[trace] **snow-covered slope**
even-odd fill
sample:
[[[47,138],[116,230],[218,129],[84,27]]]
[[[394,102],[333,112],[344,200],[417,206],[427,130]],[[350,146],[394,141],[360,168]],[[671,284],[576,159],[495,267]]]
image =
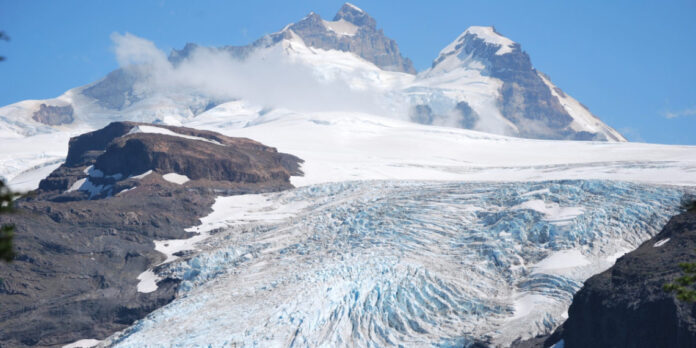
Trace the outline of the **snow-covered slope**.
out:
[[[380,179],[395,180],[534,181],[557,179],[597,179],[630,181],[657,184],[696,185],[696,147],[631,143],[553,141],[522,139],[452,128],[428,126],[357,113],[300,113],[284,110],[274,110],[255,117],[245,110],[239,101],[208,110],[185,125],[195,128],[217,130],[229,136],[247,137],[275,147],[280,151],[294,154],[305,160],[303,177],[293,177],[293,183],[301,186],[335,181]],[[231,128],[230,124],[245,124],[240,128]]]
[[[277,148],[281,152],[294,154],[305,160],[302,169],[306,175],[292,178],[293,183],[300,186],[348,180],[456,180],[479,181],[536,181],[570,179],[598,179],[674,185],[696,185],[696,147],[652,144],[537,140],[514,138],[467,130],[423,125],[357,112],[297,112],[279,109],[269,111],[242,101],[220,104],[183,124],[188,127],[218,131],[229,136],[249,138]],[[64,132],[10,140],[8,146],[0,149],[0,159],[4,165],[2,173],[13,183],[24,182],[22,189],[34,188],[42,177],[33,174],[33,169],[59,164],[67,149],[67,136]]]

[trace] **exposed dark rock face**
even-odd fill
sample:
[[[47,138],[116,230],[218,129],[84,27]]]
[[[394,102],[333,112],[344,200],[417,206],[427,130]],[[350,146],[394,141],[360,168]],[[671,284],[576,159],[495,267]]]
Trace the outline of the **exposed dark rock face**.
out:
[[[644,243],[637,249],[620,258],[612,268],[587,280],[581,290],[575,295],[569,310],[569,318],[551,337],[529,346],[548,347],[563,339],[566,348],[585,347],[696,347],[696,304],[683,302],[676,299],[674,295],[663,291],[663,285],[682,275],[679,263],[696,261],[696,211],[692,210],[673,217],[659,234]]]
[[[216,133],[176,127],[165,127],[180,134],[207,139],[218,143],[161,134],[143,133],[127,134],[139,123],[119,122],[72,139],[66,162],[41,183],[41,188],[16,202],[18,213],[0,218],[0,223],[14,223],[16,227],[15,248],[18,255],[12,264],[0,264],[0,347],[58,346],[85,338],[101,339],[132,324],[136,320],[173,300],[179,282],[169,279],[160,280],[156,292],[142,293],[137,291],[138,275],[164,260],[164,255],[154,250],[153,240],[189,238],[191,234],[184,229],[199,224],[199,218],[208,214],[216,196],[273,191],[290,188],[289,175],[299,173],[299,159],[247,139],[230,138]],[[81,190],[64,192],[82,178],[103,189],[97,196]],[[183,185],[168,182],[161,176],[172,171],[192,179]],[[142,178],[128,178],[134,169],[154,172]]]
[[[411,121],[422,124],[433,124],[434,116],[429,105],[420,104],[412,107],[410,111],[410,117]]]
[[[341,35],[327,28],[318,14],[312,12],[302,20],[292,25],[288,28],[301,37],[308,46],[324,49],[331,49],[355,53],[357,55],[385,70],[405,72],[415,74],[416,72],[410,59],[403,57],[395,41],[386,37],[381,29],[377,29],[375,20],[365,12],[349,4],[344,4],[334,18],[332,22],[344,21],[357,27],[357,31],[352,35]]]
[[[530,137],[554,138],[554,134],[559,130],[568,126],[573,121],[556,97],[552,95],[550,89],[537,74],[527,53],[521,50],[519,44],[515,44],[511,52],[500,55],[496,54],[500,47],[489,43],[472,33],[467,33],[455,48],[455,52],[464,57],[469,56],[484,63],[487,69],[484,73],[504,81],[501,90],[501,111],[504,116],[512,121],[519,129],[519,136]],[[433,64],[434,66],[446,56],[440,56]]]
[[[136,73],[123,69],[117,69],[108,74],[106,77],[83,90],[81,94],[94,98],[102,106],[107,108],[119,110],[133,103],[138,100],[133,91],[133,86],[139,78]]]
[[[459,114],[461,118],[459,123],[462,128],[473,129],[479,120],[479,115],[470,107],[468,103],[462,101],[456,105],[455,109]]]
[[[166,129],[182,135],[208,140],[204,141],[162,134],[138,133],[129,134],[135,127],[148,125],[132,122],[115,122],[102,129],[71,139],[68,154],[65,163],[38,184],[44,196],[52,200],[69,200],[82,197],[87,194],[81,191],[64,192],[79,180],[86,178],[96,186],[102,185],[103,194],[89,196],[93,199],[116,193],[120,189],[132,187],[127,177],[140,175],[150,170],[160,174],[175,173],[186,176],[193,181],[216,181],[218,185],[235,186],[261,183],[266,184],[272,183],[282,189],[292,175],[300,175],[299,164],[300,160],[293,156],[279,153],[274,149],[248,139],[230,138],[214,132],[194,130],[189,128],[156,125],[162,129]],[[97,175],[89,175],[86,171],[90,165]]]
[[[74,120],[74,111],[72,105],[60,106],[49,106],[45,104],[41,104],[39,110],[33,113],[32,119],[36,121],[44,124],[53,126],[72,123]]]

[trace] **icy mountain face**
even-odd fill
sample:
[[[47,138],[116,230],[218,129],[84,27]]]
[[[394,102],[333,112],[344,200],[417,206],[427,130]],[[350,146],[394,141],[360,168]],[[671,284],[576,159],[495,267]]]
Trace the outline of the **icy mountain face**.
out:
[[[453,104],[460,115],[459,125],[463,128],[476,128],[493,132],[529,138],[583,140],[626,141],[619,133],[604,124],[579,103],[568,96],[550,82],[549,78],[535,70],[527,53],[521,50],[520,45],[501,35],[492,27],[470,27],[453,42],[441,51],[430,69],[419,76],[429,82],[435,91],[443,84],[442,94],[454,94],[446,89],[470,84],[474,91],[465,94],[455,93]],[[477,80],[485,83],[478,86],[472,84]],[[474,97],[477,92],[483,96]],[[488,106],[483,102],[488,99]]]
[[[402,56],[395,41],[385,36],[381,29],[377,30],[376,21],[365,12],[351,4],[346,3],[335,16],[332,21],[323,20],[317,14],[312,13],[299,22],[289,26],[284,30],[291,30],[302,38],[307,46],[327,50],[336,50],[350,52],[374,64],[384,70],[415,74],[416,72],[410,60]]]
[[[518,337],[529,337],[549,331],[564,320],[567,306],[586,278],[611,266],[616,258],[657,233],[659,228],[675,212],[683,192],[678,189],[596,181],[566,181],[558,182],[506,184],[395,182],[357,182],[317,185],[279,193],[218,198],[210,215],[193,231],[216,231],[191,257],[161,267],[157,275],[182,280],[176,300],[106,341],[119,347],[154,346],[234,346],[255,347],[278,346],[468,346],[478,341],[505,347]]]
[[[69,91],[56,99],[22,102],[0,108],[0,137],[22,137],[77,128],[99,129],[112,121],[154,122],[179,125],[224,102],[244,100],[263,109],[284,108],[301,112],[307,110],[295,104],[312,104],[313,111],[355,111],[355,106],[370,104],[367,113],[425,124],[472,129],[491,133],[531,138],[624,141],[623,137],[594,116],[580,103],[555,86],[548,78],[533,68],[528,55],[521,50],[520,45],[502,36],[491,27],[471,27],[440,52],[430,69],[416,75],[410,60],[402,56],[397,44],[377,28],[376,21],[364,11],[347,2],[330,22],[313,13],[275,33],[267,35],[246,46],[203,47],[192,43],[170,53],[155,52],[157,66],[138,64],[128,60],[102,80]],[[151,42],[140,43],[128,52],[139,57],[150,49],[158,50]],[[251,95],[239,87],[256,83],[249,90],[263,91],[272,97]],[[132,35],[115,35],[115,45],[125,37],[133,41]]]
[[[417,73],[410,59],[403,57],[395,41],[385,36],[382,30],[377,28],[376,20],[361,9],[349,3],[345,3],[336,14],[332,21],[324,20],[317,14],[312,12],[296,23],[291,23],[278,32],[266,36],[247,46],[227,46],[220,48],[239,58],[246,58],[255,49],[272,46],[283,40],[291,39],[293,35],[299,36],[308,47],[352,53],[356,56],[374,64],[385,71],[393,71],[413,74]],[[181,50],[174,50],[170,56],[170,60],[177,62],[189,56],[198,45],[188,44]]]

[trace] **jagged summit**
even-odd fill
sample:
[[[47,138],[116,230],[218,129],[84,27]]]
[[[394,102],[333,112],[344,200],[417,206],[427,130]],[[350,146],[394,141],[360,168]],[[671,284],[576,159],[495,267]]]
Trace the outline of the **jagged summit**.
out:
[[[471,82],[472,78],[487,82],[492,78],[502,86],[488,96],[488,108],[475,108],[488,92],[482,89],[477,101],[465,96],[461,97],[468,104],[463,108],[468,111],[463,122],[464,128],[480,127],[486,119],[495,121],[487,124],[495,132],[531,138],[583,140],[622,141],[627,140],[613,129],[606,125],[575,99],[567,95],[554,85],[547,76],[535,69],[528,54],[521,49],[521,45],[497,32],[493,26],[471,26],[441,51],[429,70],[422,73],[423,77],[431,79],[448,79],[448,75],[457,80],[461,76],[466,76],[459,84],[464,85]],[[475,105],[471,109],[468,105]]]
[[[289,31],[298,35],[308,47],[349,52],[375,64],[383,70],[404,72],[414,74],[416,71],[410,59],[403,57],[395,41],[385,36],[382,30],[377,28],[376,21],[363,10],[349,3],[345,3],[331,21],[324,20],[316,12],[311,12],[301,20],[285,27],[281,32],[271,35],[276,38],[281,37],[286,38]]]
[[[383,70],[402,72],[413,74],[417,73],[411,60],[402,55],[395,41],[385,36],[382,30],[377,28],[376,21],[363,10],[352,4],[346,2],[339,10],[331,21],[325,20],[318,14],[312,11],[303,18],[297,22],[286,25],[282,30],[265,36],[246,46],[227,46],[219,48],[230,52],[234,57],[245,58],[256,49],[272,46],[283,40],[291,40],[296,35],[309,47],[327,50],[335,50],[352,53],[374,64]],[[188,42],[185,47],[180,50],[173,50],[170,55],[170,61],[177,63],[189,56],[199,46]]]
[[[517,52],[521,52],[520,45],[512,40],[502,35],[492,26],[472,26],[468,28],[451,43],[440,51],[439,55],[433,62],[432,66],[434,67],[450,56],[457,55],[467,55],[473,52],[472,44],[476,43],[480,46],[477,47],[479,55],[488,55],[493,54],[498,56]]]
[[[270,99],[239,91],[233,86],[245,84],[223,83],[208,89],[208,82],[217,85],[217,76],[207,77],[198,76],[203,84],[189,82],[191,78],[175,78],[179,85],[151,83],[150,70],[176,74],[197,69],[210,71],[205,59],[220,59],[231,66],[268,61],[267,57],[299,63],[303,68],[302,76],[316,75],[322,84],[325,77],[359,91],[367,89],[381,92],[376,95],[370,114],[411,120],[418,123],[469,129],[491,133],[528,138],[609,141],[626,141],[621,135],[592,114],[587,108],[554,85],[549,77],[535,69],[529,56],[519,44],[503,35],[491,26],[473,26],[460,33],[456,39],[441,51],[429,69],[417,74],[411,61],[402,55],[396,42],[385,35],[376,22],[367,12],[350,3],[344,3],[330,21],[312,11],[300,20],[244,46],[203,47],[191,42],[169,54],[169,63],[173,66],[158,70],[120,68],[99,81],[70,91],[61,97],[50,100],[22,102],[0,109],[0,134],[24,136],[87,124],[92,128],[102,127],[110,121],[127,120],[150,122],[167,119],[168,124],[184,124],[220,104],[236,99],[254,103],[262,99],[260,109],[281,107],[296,109],[288,99],[314,104],[323,111],[329,110],[352,111],[358,103],[344,103],[352,94],[348,91],[333,93],[337,100],[318,103],[313,92],[303,94],[301,98],[285,98],[296,92],[294,86],[278,87],[286,72],[270,73],[268,68],[256,67],[265,73],[253,80],[268,85],[256,90],[279,90]],[[230,74],[221,80],[230,81],[235,79],[234,69],[220,69],[219,74]],[[228,63],[226,53],[233,58]],[[205,54],[195,55],[200,49]]]
[[[364,11],[356,6],[350,3],[345,3],[336,14],[333,19],[333,21],[337,21],[344,20],[347,22],[354,24],[358,26],[362,26],[372,28],[376,28],[376,21]]]
[[[511,40],[497,32],[493,26],[472,26],[467,29],[464,33],[464,35],[473,35],[479,38],[484,40],[487,44],[500,46],[500,49],[494,54],[501,55],[509,53],[516,49],[519,49],[519,44]]]

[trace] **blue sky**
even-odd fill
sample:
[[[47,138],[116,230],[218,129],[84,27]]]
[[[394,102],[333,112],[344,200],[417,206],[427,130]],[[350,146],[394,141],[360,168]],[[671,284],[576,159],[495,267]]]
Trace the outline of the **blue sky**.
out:
[[[555,84],[587,106],[596,115],[634,141],[675,144],[696,144],[696,1],[427,1],[356,1],[351,1],[368,12],[388,36],[396,40],[405,56],[411,58],[419,71],[428,68],[440,50],[471,25],[494,25],[499,32],[517,42],[529,53],[536,68],[550,76]],[[162,49],[181,48],[187,41],[207,45],[244,45],[265,34],[273,32],[313,11],[325,18],[332,18],[343,2],[326,0],[270,1],[59,1],[18,1],[0,0],[0,26],[12,39],[8,42],[0,41],[0,54],[8,58],[0,64],[0,106],[26,99],[40,99],[58,96],[68,89],[95,81],[117,67],[109,37],[112,32],[128,32],[155,42]]]

